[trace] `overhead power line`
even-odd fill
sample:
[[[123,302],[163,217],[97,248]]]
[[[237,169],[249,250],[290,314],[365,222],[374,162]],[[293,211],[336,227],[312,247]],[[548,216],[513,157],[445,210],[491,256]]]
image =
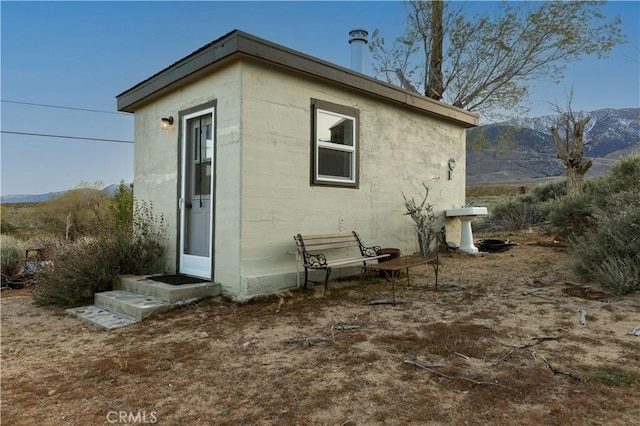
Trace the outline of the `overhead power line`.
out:
[[[34,106],[51,108],[60,109],[74,110],[81,111],[99,113],[104,113],[129,116],[132,114],[117,111],[113,111],[93,109],[74,107],[55,105],[36,103],[25,102],[9,100],[1,100],[1,102],[8,103]]]
[[[22,132],[6,131],[2,130],[0,133],[12,134],[16,135],[29,136],[44,137],[57,138],[68,139],[81,140],[96,141],[118,143],[134,143],[133,141],[101,138],[84,137],[74,136],[56,135],[50,134],[32,133]]]

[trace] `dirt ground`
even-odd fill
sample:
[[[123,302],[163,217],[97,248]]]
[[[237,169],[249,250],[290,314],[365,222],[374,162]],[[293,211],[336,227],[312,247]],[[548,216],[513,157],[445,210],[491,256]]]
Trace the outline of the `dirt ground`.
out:
[[[429,265],[411,272],[411,288],[401,279],[396,287],[398,297],[412,302],[393,305],[370,305],[371,300],[391,297],[391,287],[383,278],[369,277],[363,290],[357,281],[332,281],[330,294],[323,296],[322,285],[304,293],[297,291],[242,306],[211,299],[158,316],[139,324],[106,333],[55,310],[33,306],[28,290],[1,292],[1,420],[3,425],[64,425],[133,424],[190,425],[222,424],[243,425],[367,425],[448,424],[536,425],[575,424],[640,425],[640,337],[626,333],[640,325],[640,292],[617,298],[602,292],[595,283],[581,283],[568,267],[571,257],[548,238],[531,235],[511,236],[518,246],[509,251],[476,257],[453,252],[440,256],[439,290],[434,288],[434,272]],[[581,309],[586,312],[587,325],[580,325]]]

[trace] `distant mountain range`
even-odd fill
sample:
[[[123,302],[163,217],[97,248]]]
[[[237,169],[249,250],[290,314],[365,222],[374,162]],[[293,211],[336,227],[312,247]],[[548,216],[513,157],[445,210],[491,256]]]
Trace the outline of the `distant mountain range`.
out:
[[[467,134],[468,145],[479,144],[479,149],[467,149],[467,184],[530,180],[564,175],[564,167],[561,161],[557,159],[555,144],[549,130],[559,117],[551,115],[492,124],[469,130]],[[634,153],[640,153],[640,108],[627,108],[623,109],[605,109],[578,113],[592,117],[585,128],[585,141],[594,141],[585,147],[584,157],[594,159],[594,165],[586,176],[593,176],[605,173],[616,160]]]
[[[42,202],[47,201],[57,196],[63,195],[67,191],[59,191],[57,192],[52,192],[40,194],[26,195],[21,194],[15,195],[9,195],[0,197],[0,202],[4,204],[21,203],[27,203]],[[102,189],[103,192],[106,192],[112,195],[118,190],[120,184],[112,184]]]

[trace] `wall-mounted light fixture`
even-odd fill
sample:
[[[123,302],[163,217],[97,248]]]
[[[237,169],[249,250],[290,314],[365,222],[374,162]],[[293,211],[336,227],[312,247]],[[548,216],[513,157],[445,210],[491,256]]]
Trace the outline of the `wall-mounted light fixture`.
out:
[[[456,165],[455,159],[451,158],[450,158],[448,162],[448,180],[452,180],[453,170],[455,169]]]
[[[174,120],[172,116],[168,116],[170,117],[163,117],[161,120],[161,128],[164,130],[168,129],[172,124],[173,124]]]

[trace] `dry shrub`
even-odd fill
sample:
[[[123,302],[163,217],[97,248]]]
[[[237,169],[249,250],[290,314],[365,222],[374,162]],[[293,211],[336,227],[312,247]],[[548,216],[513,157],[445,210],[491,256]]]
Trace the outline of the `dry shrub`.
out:
[[[539,226],[544,225],[549,221],[549,216],[557,201],[565,196],[567,192],[566,180],[559,180],[536,186],[530,189],[528,193],[520,195],[509,200],[498,203],[491,209],[488,217],[473,222],[474,230],[485,231],[508,230],[518,230],[527,229],[533,226]]]
[[[640,194],[628,193],[618,194],[611,197],[618,200],[618,209],[606,211],[597,210],[598,224],[581,236],[571,239],[571,249],[576,256],[575,267],[577,272],[586,277],[598,280],[605,287],[617,294],[624,294],[640,289]]]
[[[0,258],[1,266],[2,282],[9,281],[18,275],[22,271],[24,263],[24,244],[16,238],[10,235],[2,234],[0,237],[0,251],[1,249]]]
[[[570,197],[566,197],[556,204],[549,214],[549,219],[555,234],[565,238],[572,236],[584,234],[591,227],[596,226],[596,222],[592,212],[593,208],[591,198],[586,194],[577,194]]]
[[[555,207],[550,216],[552,225],[557,232],[571,240],[570,249],[576,256],[575,268],[578,273],[588,278],[600,281],[603,286],[618,294],[624,294],[640,289],[640,155],[627,158],[615,164],[608,175],[595,178],[587,183],[584,194],[563,198]]]
[[[38,276],[34,288],[34,301],[41,305],[55,305],[63,307],[78,306],[92,302],[94,293],[112,290],[115,278],[122,274],[131,274],[142,275],[162,272],[166,250],[165,241],[165,230],[162,220],[154,217],[149,206],[143,203],[139,208],[133,224],[120,224],[107,228],[95,238],[87,238],[78,240],[54,259],[54,267]]]

